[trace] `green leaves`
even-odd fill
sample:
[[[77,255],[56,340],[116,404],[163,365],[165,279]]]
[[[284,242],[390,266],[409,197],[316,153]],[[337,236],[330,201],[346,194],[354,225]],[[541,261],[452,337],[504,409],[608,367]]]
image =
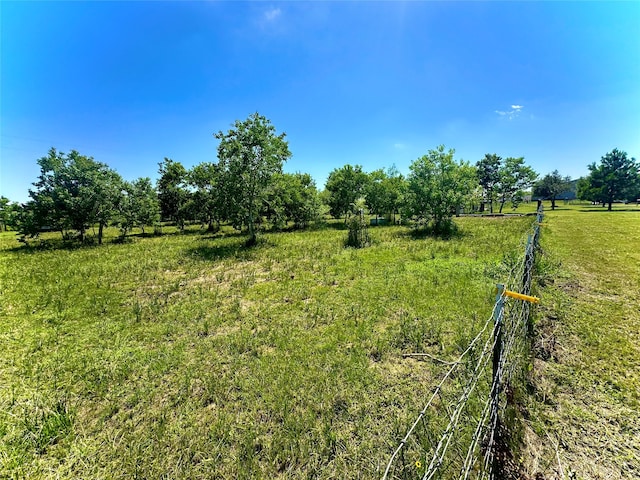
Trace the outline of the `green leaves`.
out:
[[[230,200],[228,214],[234,225],[248,227],[251,243],[255,242],[257,225],[261,208],[273,179],[276,174],[281,173],[283,164],[291,155],[285,133],[277,135],[274,127],[268,119],[256,112],[243,121],[235,121],[234,128],[225,133],[221,131],[214,135],[220,142],[218,149],[219,166],[226,193]]]
[[[509,157],[503,160],[501,157],[495,154],[486,154],[482,160],[478,161],[476,165],[478,182],[484,191],[485,200],[489,202],[491,214],[493,211],[493,202],[497,200],[500,204],[500,212],[502,212],[504,205],[507,201],[511,201],[514,208],[517,208],[523,197],[523,192],[532,186],[538,175],[531,167],[525,165],[523,157]]]
[[[408,190],[404,214],[419,221],[432,222],[435,231],[446,230],[457,207],[461,206],[473,190],[475,182],[475,169],[466,162],[462,161],[458,162],[454,160],[454,150],[445,151],[445,147],[441,144],[436,150],[429,150],[428,154],[414,161],[410,167],[411,172],[408,178]]]
[[[538,182],[536,184],[533,191],[533,196],[545,199],[550,199],[552,202],[552,209],[555,209],[555,203],[556,197],[569,188],[571,180],[570,177],[562,177],[558,170],[554,170],[551,174],[547,174]]]
[[[84,242],[86,229],[98,222],[102,228],[114,216],[122,185],[122,178],[105,164],[96,161],[91,157],[84,156],[74,150],[67,155],[52,148],[47,156],[37,160],[41,168],[41,173],[34,185],[36,189],[29,192],[32,200],[27,208],[30,212],[29,221],[25,223],[26,229],[21,229],[21,233],[32,235],[44,227],[62,231],[75,230],[79,233],[80,240]]]
[[[338,169],[335,169],[330,173],[325,187],[329,194],[328,202],[331,215],[338,218],[352,211],[352,206],[358,198],[364,195],[366,189],[369,181],[369,177],[362,169],[360,165],[353,166],[348,164]]]
[[[586,183],[582,182],[580,192],[583,199],[607,203],[610,211],[612,204],[615,200],[635,200],[640,194],[640,166],[634,158],[629,158],[626,152],[614,149],[601,158],[600,164],[596,166],[595,162],[588,166],[591,173],[586,179]]]

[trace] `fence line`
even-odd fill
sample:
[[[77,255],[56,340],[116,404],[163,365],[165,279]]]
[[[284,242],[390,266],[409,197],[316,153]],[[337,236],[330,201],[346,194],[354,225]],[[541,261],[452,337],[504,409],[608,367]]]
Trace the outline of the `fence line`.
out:
[[[451,365],[433,390],[426,403],[392,454],[384,472],[383,480],[400,479],[404,480],[413,479],[431,480],[435,478],[482,479],[499,479],[504,463],[504,446],[500,443],[504,428],[502,422],[508,403],[505,394],[515,374],[525,366],[528,359],[531,328],[530,303],[538,300],[530,296],[533,267],[538,246],[541,225],[544,214],[541,206],[527,237],[524,255],[511,264],[503,284],[497,286],[496,300],[491,315],[467,347]],[[436,413],[437,409],[446,413],[444,418]],[[466,421],[461,425],[462,417]]]

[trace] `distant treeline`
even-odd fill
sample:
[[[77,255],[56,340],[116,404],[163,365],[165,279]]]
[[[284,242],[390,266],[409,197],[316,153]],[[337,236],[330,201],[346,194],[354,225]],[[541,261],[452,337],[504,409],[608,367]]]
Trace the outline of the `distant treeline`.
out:
[[[601,203],[610,207],[614,201],[634,201],[640,197],[640,169],[635,159],[616,149],[602,157],[600,163],[589,164],[590,175],[575,182],[555,171],[541,178],[522,158],[502,158],[495,154],[487,154],[474,165],[453,159],[456,151],[440,146],[414,161],[406,177],[394,167],[366,172],[358,165],[348,165],[332,170],[321,193],[308,173],[284,173],[281,168],[291,155],[284,133],[278,135],[268,119],[255,112],[243,121],[236,121],[230,131],[213,134],[220,140],[217,162],[204,162],[187,169],[179,162],[166,158],[159,164],[159,178],[155,186],[148,177],[129,182],[108,166],[74,150],[67,154],[51,149],[46,157],[39,158],[40,174],[29,192],[30,200],[22,205],[0,196],[0,228],[17,230],[24,240],[35,237],[42,231],[59,231],[64,239],[74,238],[84,242],[90,229],[97,227],[97,242],[102,243],[104,227],[117,226],[123,238],[135,228],[160,230],[162,221],[174,222],[181,230],[189,222],[198,222],[214,231],[224,222],[247,232],[249,244],[255,242],[257,233],[262,226],[304,228],[327,212],[336,218],[346,218],[366,207],[370,214],[404,219],[441,231],[451,228],[453,215],[462,211],[502,211],[507,204],[514,209],[527,198],[556,201],[574,188],[577,198]]]

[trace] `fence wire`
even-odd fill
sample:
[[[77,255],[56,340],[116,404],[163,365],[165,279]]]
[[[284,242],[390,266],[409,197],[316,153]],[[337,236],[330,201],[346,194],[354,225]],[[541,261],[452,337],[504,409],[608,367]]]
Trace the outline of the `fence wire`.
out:
[[[444,373],[440,381],[430,392],[427,402],[390,457],[382,480],[485,479],[500,478],[505,460],[504,446],[501,442],[503,427],[502,420],[509,405],[509,388],[515,376],[522,373],[529,360],[531,324],[529,302],[506,297],[504,290],[530,295],[533,268],[543,214],[540,208],[523,244],[525,254],[510,260],[503,282],[504,289],[498,293],[492,313],[466,348]]]

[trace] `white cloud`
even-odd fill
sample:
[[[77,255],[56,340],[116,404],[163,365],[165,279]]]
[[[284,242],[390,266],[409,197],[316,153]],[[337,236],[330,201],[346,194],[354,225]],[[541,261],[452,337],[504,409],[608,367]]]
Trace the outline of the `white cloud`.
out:
[[[277,19],[281,14],[282,13],[280,8],[272,8],[264,12],[264,18],[267,22],[271,22]]]
[[[393,147],[400,150],[406,148],[406,145],[402,143],[395,143]]]
[[[511,110],[504,111],[500,110],[495,110],[495,113],[502,117],[506,117],[510,120],[514,119],[514,118],[518,117],[521,111],[524,107],[521,105],[511,105]]]

